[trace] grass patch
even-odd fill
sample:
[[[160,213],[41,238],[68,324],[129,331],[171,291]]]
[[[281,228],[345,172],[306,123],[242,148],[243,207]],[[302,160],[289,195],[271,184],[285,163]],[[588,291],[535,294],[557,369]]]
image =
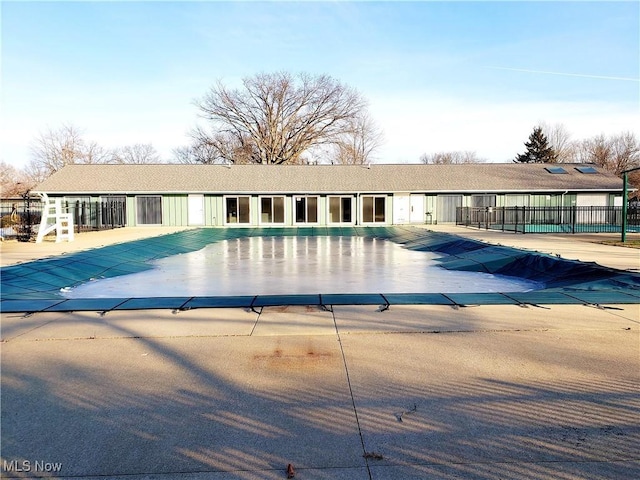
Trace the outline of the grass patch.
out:
[[[627,239],[624,243],[619,240],[608,240],[597,242],[605,245],[620,246],[624,247],[640,249],[640,239]]]

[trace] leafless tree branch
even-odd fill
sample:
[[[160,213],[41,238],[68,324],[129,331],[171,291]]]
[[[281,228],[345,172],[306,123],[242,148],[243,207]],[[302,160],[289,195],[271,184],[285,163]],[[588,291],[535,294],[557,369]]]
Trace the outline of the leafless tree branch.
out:
[[[420,158],[421,163],[428,164],[442,165],[447,164],[463,164],[482,163],[486,162],[486,159],[478,157],[476,152],[472,151],[453,151],[449,152],[440,152],[429,154],[423,154]]]
[[[285,72],[259,74],[243,79],[243,89],[229,89],[219,80],[205,96],[196,103],[202,117],[210,121],[211,132],[198,131],[194,145],[210,145],[215,152],[216,161],[230,161],[236,163],[284,164],[301,162],[304,154],[316,145],[337,143],[365,108],[365,102],[357,92],[326,75],[315,76],[303,73],[295,77]]]

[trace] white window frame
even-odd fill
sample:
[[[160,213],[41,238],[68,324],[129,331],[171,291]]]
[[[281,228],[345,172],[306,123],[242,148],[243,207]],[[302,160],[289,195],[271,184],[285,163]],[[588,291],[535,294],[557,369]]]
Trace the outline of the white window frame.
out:
[[[224,225],[228,225],[232,226],[237,225],[251,225],[251,196],[247,195],[228,195],[223,197],[224,199]],[[240,198],[247,198],[249,206],[248,222],[240,222]],[[228,199],[236,199],[237,203],[237,210],[236,214],[237,222],[228,222]]]
[[[319,224],[320,220],[320,197],[317,195],[300,195],[298,196],[294,196],[293,201],[293,220],[294,224],[299,225],[315,225]],[[316,198],[316,221],[309,221],[308,218],[308,202],[307,204],[309,198]],[[304,212],[305,220],[301,222],[297,220],[297,210],[298,200],[305,199],[305,208]]]
[[[363,224],[383,224],[387,223],[387,201],[385,195],[361,195],[361,216]],[[373,221],[365,221],[365,198],[372,198],[372,213]],[[376,220],[376,199],[383,199],[383,220]]]
[[[286,196],[282,195],[266,195],[262,196],[259,196],[259,225],[285,225],[287,216],[286,200]],[[274,221],[275,215],[274,200],[277,198],[281,198],[283,211],[282,213],[283,217],[281,222]],[[271,202],[271,220],[273,221],[263,220],[264,211],[262,211],[263,203],[264,199],[269,199]]]
[[[326,209],[327,213],[327,224],[334,225],[354,225],[357,216],[357,212],[354,206],[354,196],[350,195],[331,195],[327,197],[327,205]],[[340,198],[340,222],[333,222],[331,216],[331,198]],[[350,200],[351,221],[342,221],[343,215],[343,204],[342,200],[346,198]]]

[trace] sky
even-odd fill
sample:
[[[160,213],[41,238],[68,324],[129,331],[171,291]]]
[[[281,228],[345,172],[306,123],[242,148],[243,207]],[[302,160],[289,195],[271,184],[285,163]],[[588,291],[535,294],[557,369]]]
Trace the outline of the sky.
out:
[[[230,87],[241,86],[241,79],[260,73],[283,71],[325,74],[358,90],[368,101],[370,114],[384,133],[384,143],[375,156],[378,163],[418,163],[422,154],[446,151],[471,151],[490,162],[508,162],[525,150],[524,143],[537,123],[560,124],[576,139],[631,131],[640,137],[640,2],[561,2],[361,1],[269,2],[71,1],[4,1],[0,3],[1,35],[1,160],[22,169],[31,158],[30,148],[38,135],[66,124],[77,127],[86,139],[109,149],[140,143],[152,143],[164,161],[172,159],[172,149],[189,144],[188,133],[199,121],[195,101],[203,96],[218,79]]]

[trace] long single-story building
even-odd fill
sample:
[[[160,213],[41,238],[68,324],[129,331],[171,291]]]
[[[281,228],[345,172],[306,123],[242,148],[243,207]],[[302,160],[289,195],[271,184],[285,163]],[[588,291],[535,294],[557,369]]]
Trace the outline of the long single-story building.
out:
[[[449,165],[397,164],[345,165],[185,165],[180,164],[120,165],[67,165],[32,190],[67,202],[116,200],[126,202],[126,226],[156,225],[173,226],[215,226],[219,227],[369,225],[387,225],[455,222],[456,207],[529,206],[605,206],[622,205],[622,180],[598,167],[587,164],[515,164],[482,163]]]

